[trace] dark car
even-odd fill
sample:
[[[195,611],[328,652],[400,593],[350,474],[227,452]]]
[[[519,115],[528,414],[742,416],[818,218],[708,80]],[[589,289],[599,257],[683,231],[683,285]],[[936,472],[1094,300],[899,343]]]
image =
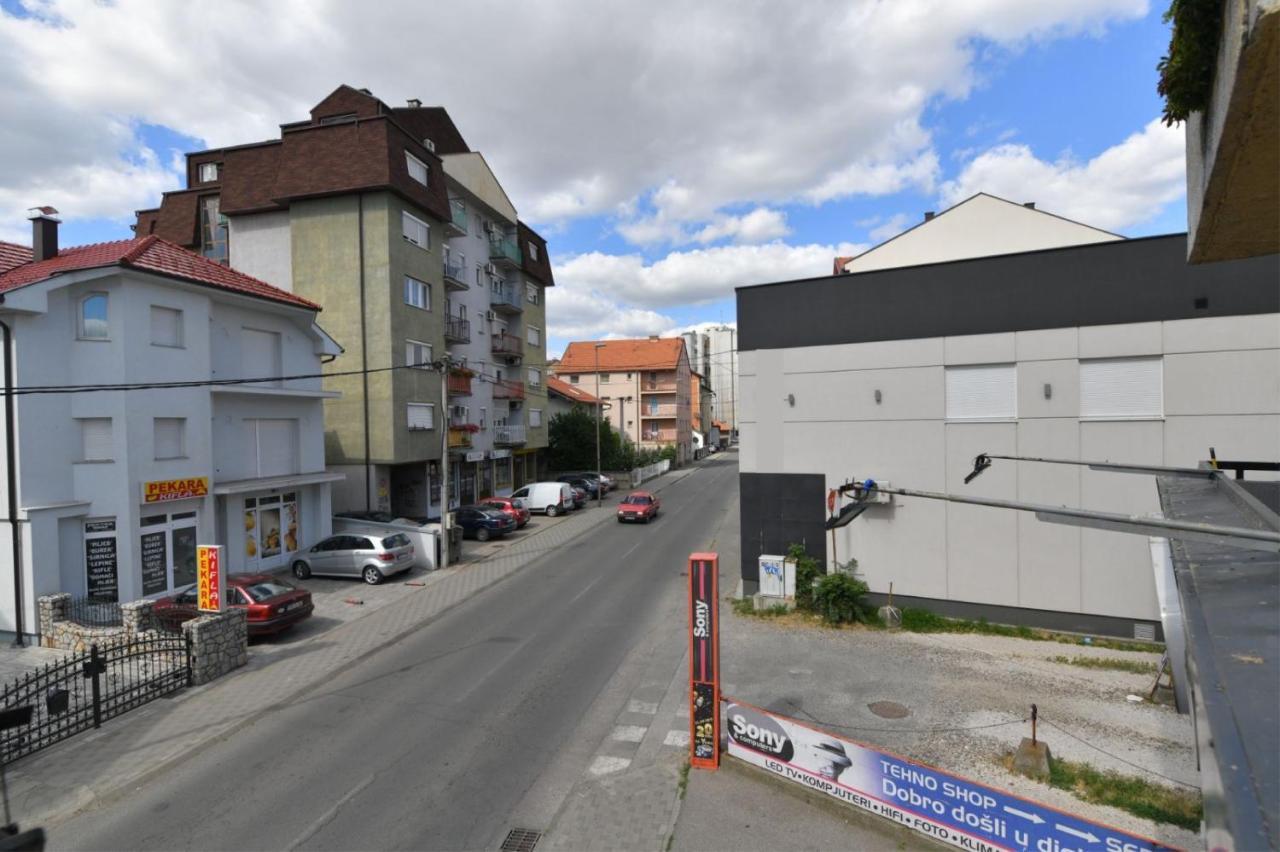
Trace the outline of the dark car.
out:
[[[659,514],[660,502],[656,496],[648,492],[636,491],[627,495],[620,503],[617,510],[617,519],[620,523],[630,521],[640,521],[647,523]]]
[[[574,509],[580,509],[586,504],[588,496],[586,490],[576,485],[569,483],[573,493]]]
[[[521,529],[530,521],[531,513],[520,500],[508,497],[491,497],[481,501],[478,505],[482,508],[498,511],[516,520],[516,529]]]
[[[568,475],[600,483],[606,494],[613,490],[616,486],[612,478],[605,474],[597,472],[587,471],[577,472]]]
[[[248,611],[247,626],[250,637],[277,633],[309,617],[314,609],[311,593],[281,578],[268,574],[239,574],[228,576],[224,605],[244,608]],[[193,585],[175,595],[155,601],[155,616],[167,625],[174,626],[198,616],[197,586]]]
[[[516,529],[516,521],[499,510],[473,505],[458,508],[454,514],[456,524],[463,529],[465,537],[471,537],[481,541],[487,541],[493,538],[498,538]]]
[[[592,498],[596,498],[599,487],[598,481],[593,478],[588,478],[578,474],[567,474],[557,477],[558,481],[569,483],[573,487],[582,489],[586,494]]]

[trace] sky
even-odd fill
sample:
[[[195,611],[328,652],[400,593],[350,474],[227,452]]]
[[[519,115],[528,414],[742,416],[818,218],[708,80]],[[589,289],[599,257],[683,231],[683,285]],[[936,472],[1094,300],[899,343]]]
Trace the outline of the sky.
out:
[[[666,334],[703,324],[734,322],[734,286],[830,274],[833,256],[857,254],[980,190],[1129,236],[1185,231],[1184,128],[1161,123],[1155,66],[1169,43],[1163,3],[1140,0],[807,0],[803,3],[534,0],[519,3],[316,0],[177,2],[146,0],[0,0],[0,239],[29,243],[28,207],[50,204],[63,214],[63,246],[129,237],[135,209],[156,206],[163,191],[182,187],[183,152],[272,138],[342,82],[368,89],[392,106],[411,98],[447,108],[472,148],[483,153],[524,219],[547,238],[557,284],[548,294],[548,351],[554,356],[569,340]]]

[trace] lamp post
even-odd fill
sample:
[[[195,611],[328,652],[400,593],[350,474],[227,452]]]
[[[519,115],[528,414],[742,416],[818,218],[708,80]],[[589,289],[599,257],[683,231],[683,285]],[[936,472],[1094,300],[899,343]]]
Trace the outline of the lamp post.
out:
[[[602,401],[600,395],[599,350],[606,344],[597,342],[593,344],[595,363],[595,391],[597,416],[595,426],[595,433],[597,473],[596,483],[598,508],[602,507],[601,468],[601,457],[600,436],[602,412]]]

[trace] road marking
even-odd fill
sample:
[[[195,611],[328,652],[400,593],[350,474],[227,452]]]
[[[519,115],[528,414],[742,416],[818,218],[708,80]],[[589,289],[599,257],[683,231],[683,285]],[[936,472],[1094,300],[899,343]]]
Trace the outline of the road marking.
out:
[[[630,758],[623,758],[604,755],[598,755],[587,770],[592,776],[599,777],[626,769],[631,763]]]
[[[688,746],[690,737],[689,732],[682,730],[670,730],[664,739],[664,745],[683,748]]]
[[[308,841],[336,817],[340,809],[374,781],[376,775],[370,775],[350,790],[322,815],[308,826],[287,849],[293,850],[298,848]]]
[[[632,699],[628,703],[627,712],[654,715],[657,713],[659,705],[657,702],[648,702]]]
[[[648,729],[647,727],[635,725],[619,725],[614,727],[613,731],[610,736],[615,741],[639,743],[643,740],[644,736]]]
[[[601,574],[584,588],[567,603],[571,604],[574,603],[587,593],[592,588],[607,576],[606,574]]]

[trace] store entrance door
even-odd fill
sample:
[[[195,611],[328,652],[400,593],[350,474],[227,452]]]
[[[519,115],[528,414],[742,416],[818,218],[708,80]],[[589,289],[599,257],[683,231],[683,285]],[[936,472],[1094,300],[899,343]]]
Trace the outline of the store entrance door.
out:
[[[143,516],[140,520],[141,533],[142,593],[147,596],[184,588],[196,582],[196,558],[198,535],[197,511]]]

